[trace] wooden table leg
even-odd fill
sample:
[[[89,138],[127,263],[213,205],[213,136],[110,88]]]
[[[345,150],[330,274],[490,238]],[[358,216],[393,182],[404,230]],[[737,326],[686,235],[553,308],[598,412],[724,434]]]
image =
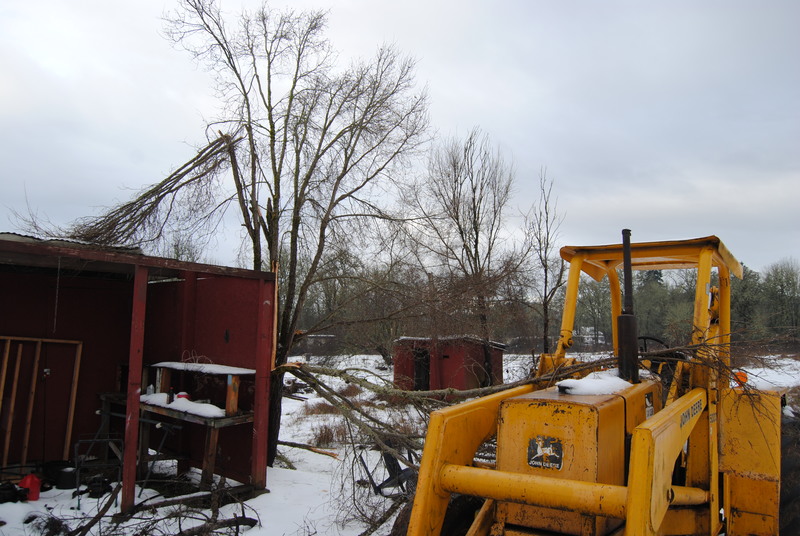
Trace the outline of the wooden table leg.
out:
[[[215,467],[219,429],[209,426],[206,430],[205,448],[204,452],[201,482],[201,489],[211,489],[213,482],[213,478]]]
[[[238,414],[238,403],[240,380],[239,375],[228,375],[227,381],[226,402],[226,416],[232,416]]]

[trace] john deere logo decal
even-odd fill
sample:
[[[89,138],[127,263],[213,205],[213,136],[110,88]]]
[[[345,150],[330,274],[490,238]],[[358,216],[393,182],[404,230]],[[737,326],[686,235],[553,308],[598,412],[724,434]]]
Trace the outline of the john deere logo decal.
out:
[[[560,439],[543,436],[538,436],[530,440],[528,450],[528,463],[531,467],[560,470],[563,462],[563,448]]]
[[[649,418],[653,416],[655,412],[654,408],[653,399],[653,392],[649,392],[645,394],[645,404],[646,418]]]

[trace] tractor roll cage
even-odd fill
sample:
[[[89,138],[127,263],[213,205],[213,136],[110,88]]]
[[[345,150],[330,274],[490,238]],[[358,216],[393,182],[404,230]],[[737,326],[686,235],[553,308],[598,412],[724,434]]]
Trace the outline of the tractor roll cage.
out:
[[[717,267],[720,281],[719,298],[730,303],[730,276],[743,277],[743,267],[717,236],[710,236],[694,239],[670,241],[631,243],[632,270],[694,269],[698,270],[693,323],[694,326],[706,326],[710,323],[708,310],[712,292],[710,288],[712,268]],[[561,256],[570,266],[559,341],[555,353],[542,360],[539,372],[543,373],[542,366],[549,368],[562,362],[567,349],[571,347],[580,274],[585,273],[597,281],[609,277],[612,319],[618,317],[622,311],[620,281],[617,271],[623,264],[623,244],[596,246],[565,246],[560,251]],[[721,307],[722,315],[719,320],[721,334],[730,334],[729,307]],[[619,345],[616,323],[612,325],[615,355],[619,355]],[[692,339],[703,338],[700,333]],[[701,341],[693,340],[695,344]]]

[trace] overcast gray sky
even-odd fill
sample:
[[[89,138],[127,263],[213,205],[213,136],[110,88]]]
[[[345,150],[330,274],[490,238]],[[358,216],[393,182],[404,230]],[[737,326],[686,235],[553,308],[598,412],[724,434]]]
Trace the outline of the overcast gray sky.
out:
[[[480,126],[516,165],[518,202],[523,209],[536,200],[539,169],[546,168],[565,219],[560,232],[562,244],[581,245],[619,241],[621,228],[632,228],[634,241],[672,239],[718,234],[742,263],[759,270],[785,257],[800,258],[800,35],[800,3],[795,0],[698,2],[465,0],[451,1],[304,0],[270,5],[329,9],[329,36],[344,58],[371,55],[379,44],[389,41],[418,60],[418,81],[429,88],[432,122],[440,134],[464,136],[472,126]],[[214,117],[215,105],[207,76],[162,37],[162,14],[175,6],[169,1],[110,2],[106,0],[2,0],[0,8],[0,230],[15,230],[11,212],[31,209],[61,225],[129,197],[133,191],[163,178],[171,169],[189,159],[204,138],[204,117]],[[235,11],[243,4],[254,9],[260,2],[223,0],[222,6]]]

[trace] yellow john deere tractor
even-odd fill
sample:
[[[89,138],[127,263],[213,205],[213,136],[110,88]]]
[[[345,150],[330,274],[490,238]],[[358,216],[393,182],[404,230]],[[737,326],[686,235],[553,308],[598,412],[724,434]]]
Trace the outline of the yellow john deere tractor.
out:
[[[630,244],[630,231],[624,230],[622,245],[561,248],[561,257],[570,264],[560,336],[555,353],[540,356],[537,375],[542,376],[575,363],[565,354],[571,346],[578,290],[582,272],[599,281],[608,276],[611,292],[611,311],[617,322],[612,334],[621,377],[631,385],[611,394],[571,394],[569,389],[526,385],[443,409],[431,414],[408,531],[409,536],[440,535],[451,495],[484,498],[467,535],[535,535],[776,535],[779,531],[781,393],[749,390],[730,380],[730,277],[742,277],[742,267],[716,236],[687,240]],[[663,360],[665,380],[638,371],[640,367],[656,367],[658,361],[639,360],[635,320],[632,314],[630,270],[661,270],[694,269],[696,273],[691,353],[685,360]],[[496,464],[488,465],[474,461],[478,447],[496,437]],[[624,294],[620,287],[619,268],[623,271]],[[715,269],[718,286],[711,286]]]

